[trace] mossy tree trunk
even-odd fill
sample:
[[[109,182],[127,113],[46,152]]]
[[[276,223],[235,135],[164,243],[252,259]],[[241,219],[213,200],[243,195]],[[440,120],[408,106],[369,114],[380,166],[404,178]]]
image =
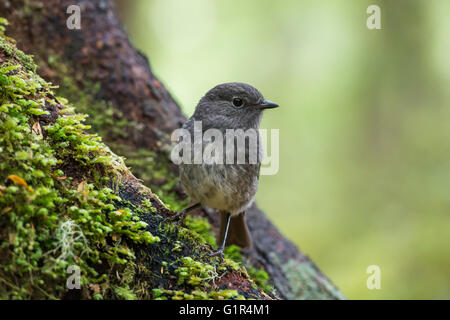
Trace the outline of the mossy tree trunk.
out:
[[[254,240],[254,249],[233,256],[244,264],[251,274],[233,264],[232,259],[221,264],[204,256],[207,249],[203,244],[208,232],[201,220],[190,220],[189,228],[161,227],[160,218],[169,210],[159,201],[160,197],[173,211],[187,204],[187,200],[177,180],[177,168],[168,160],[169,134],[186,120],[179,107],[152,71],[146,58],[133,48],[119,21],[112,5],[107,1],[44,0],[16,1],[0,0],[0,16],[9,19],[8,35],[17,41],[17,46],[27,53],[33,54],[38,67],[38,73],[46,80],[60,86],[55,93],[68,99],[77,112],[87,113],[89,117],[87,121],[92,127],[91,131],[100,135],[105,143],[118,155],[125,156],[127,166],[131,166],[134,175],[143,180],[148,189],[125,168],[121,168],[116,191],[121,200],[113,205],[121,212],[118,203],[128,203],[127,207],[147,223],[147,230],[160,239],[158,244],[148,244],[126,240],[134,253],[133,267],[117,268],[122,272],[133,275],[126,284],[134,296],[145,298],[165,296],[179,297],[183,291],[187,298],[200,297],[199,288],[207,282],[210,298],[219,297],[218,291],[225,288],[236,290],[239,295],[250,298],[319,299],[340,299],[342,295],[308,258],[304,255],[288,240],[282,236],[259,208],[255,204],[247,214],[250,231]],[[80,167],[76,160],[69,157],[61,168],[66,176],[71,176],[78,186],[96,175],[79,174]],[[81,9],[81,30],[69,30],[66,26],[68,5],[78,4]],[[207,218],[216,232],[218,221],[216,215],[208,209],[201,209],[196,214]],[[252,282],[252,277],[258,286],[265,286],[265,273],[257,270],[265,270],[269,277],[269,283],[275,290],[267,294]],[[0,186],[4,184],[11,172],[0,172]],[[95,286],[83,292],[88,298],[99,289]],[[115,292],[104,296],[115,297],[122,287],[117,283]],[[181,277],[179,272],[186,272],[188,278]],[[55,111],[55,117],[61,117],[60,111]],[[196,275],[191,272],[200,269]],[[112,176],[117,177],[117,169]]]

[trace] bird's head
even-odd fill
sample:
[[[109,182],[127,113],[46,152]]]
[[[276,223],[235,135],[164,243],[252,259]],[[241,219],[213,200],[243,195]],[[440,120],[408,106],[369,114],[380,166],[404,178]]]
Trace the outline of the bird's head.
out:
[[[199,101],[194,114],[194,118],[201,121],[209,127],[222,128],[258,128],[261,118],[263,110],[279,107],[276,103],[264,99],[262,94],[253,86],[243,83],[234,82],[221,84],[216,86],[207,92],[203,98]]]

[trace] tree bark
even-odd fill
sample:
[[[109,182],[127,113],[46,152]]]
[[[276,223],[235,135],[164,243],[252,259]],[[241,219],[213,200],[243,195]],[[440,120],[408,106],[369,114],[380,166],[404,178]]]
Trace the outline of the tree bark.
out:
[[[181,126],[185,119],[179,107],[160,81],[153,74],[147,59],[132,46],[118,19],[113,4],[104,0],[72,0],[18,1],[0,0],[0,16],[8,19],[10,24],[6,33],[16,40],[19,48],[27,53],[33,54],[39,67],[38,72],[44,79],[60,85],[63,93],[67,77],[76,90],[67,95],[76,108],[83,103],[81,96],[88,96],[88,101],[101,102],[115,111],[113,117],[118,121],[127,119],[121,135],[105,132],[102,137],[106,143],[111,144],[113,151],[131,158],[141,150],[149,150],[154,156],[151,161],[163,164],[166,169],[165,175],[156,177],[139,170],[133,172],[155,191],[162,189],[181,201],[186,199],[179,183],[169,184],[169,176],[177,176],[177,168],[168,159],[169,136],[173,130]],[[308,257],[301,253],[292,242],[282,236],[262,211],[255,204],[246,215],[255,248],[243,252],[245,263],[266,270],[275,289],[272,298],[293,299],[342,299],[342,294]],[[141,198],[138,191],[143,188],[136,179],[129,178],[120,192],[124,198],[137,203]],[[66,21],[69,16],[66,12],[67,7],[74,4],[81,7],[81,30],[69,30],[66,26]],[[222,284],[230,283],[230,287],[244,292],[245,277],[223,277]],[[198,214],[207,217],[217,232],[218,219],[213,211],[203,208]],[[161,279],[161,287],[170,286],[169,279]],[[264,298],[264,294],[257,290],[251,297]],[[158,212],[163,213],[166,209],[161,204],[157,204]],[[98,90],[92,91],[92,84],[98,85]],[[145,251],[145,246],[136,250]],[[155,269],[157,264],[148,267]],[[153,203],[159,202],[152,198]],[[158,232],[155,226],[153,232]]]

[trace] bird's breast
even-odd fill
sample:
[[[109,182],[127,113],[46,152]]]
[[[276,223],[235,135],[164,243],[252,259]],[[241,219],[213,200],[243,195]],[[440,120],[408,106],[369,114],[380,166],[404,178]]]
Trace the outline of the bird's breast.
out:
[[[215,164],[209,165],[205,164],[197,165],[182,164],[180,167],[180,175],[181,181],[188,195],[194,200],[215,209],[227,211],[236,214],[247,209],[253,201],[258,185],[258,177],[259,165],[236,165]]]

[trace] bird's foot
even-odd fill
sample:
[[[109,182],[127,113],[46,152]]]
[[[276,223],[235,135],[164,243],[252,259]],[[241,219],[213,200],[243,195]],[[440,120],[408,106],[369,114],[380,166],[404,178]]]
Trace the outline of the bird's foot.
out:
[[[177,220],[176,223],[178,225],[183,223],[185,216],[186,212],[185,210],[181,210],[181,211],[169,216],[165,217],[162,221],[163,223],[169,221],[173,221]]]
[[[224,248],[220,248],[216,250],[213,250],[213,252],[209,253],[208,254],[209,257],[213,257],[218,256],[221,261],[225,260],[224,259],[224,252],[223,254]]]
[[[177,224],[183,223],[185,215],[186,214],[195,209],[201,206],[201,204],[199,203],[197,203],[193,205],[167,217],[163,218],[162,222],[165,222],[169,220],[177,220],[178,218]]]

